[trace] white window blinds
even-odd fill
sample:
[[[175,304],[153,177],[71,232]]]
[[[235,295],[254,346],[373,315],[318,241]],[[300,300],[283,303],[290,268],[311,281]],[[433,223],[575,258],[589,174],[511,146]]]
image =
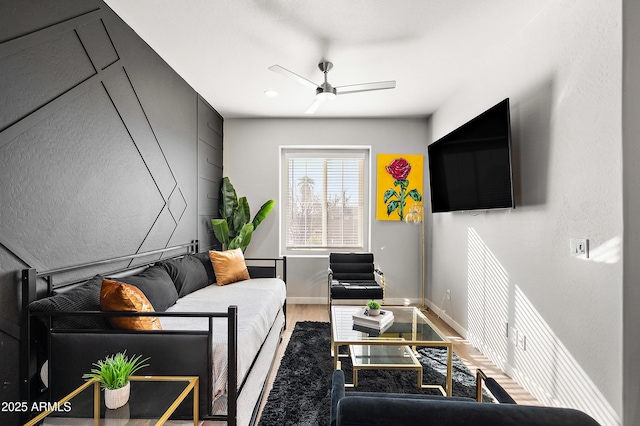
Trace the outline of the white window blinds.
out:
[[[284,246],[286,252],[305,250],[335,251],[344,250],[364,250],[367,242],[368,216],[368,150],[358,149],[334,149],[328,150],[298,149],[284,151],[283,160],[283,193],[286,204],[284,208]]]

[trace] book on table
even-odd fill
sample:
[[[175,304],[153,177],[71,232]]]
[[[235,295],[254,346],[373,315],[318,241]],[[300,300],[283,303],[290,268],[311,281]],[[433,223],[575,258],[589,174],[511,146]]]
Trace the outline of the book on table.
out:
[[[354,326],[364,327],[371,330],[382,331],[392,324],[394,319],[393,312],[386,310],[380,310],[380,314],[376,316],[369,315],[367,307],[359,309],[359,311],[352,315]]]
[[[362,332],[366,333],[371,337],[378,337],[383,334],[393,325],[393,321],[392,321],[380,329],[357,325],[358,324],[353,324],[353,330]]]

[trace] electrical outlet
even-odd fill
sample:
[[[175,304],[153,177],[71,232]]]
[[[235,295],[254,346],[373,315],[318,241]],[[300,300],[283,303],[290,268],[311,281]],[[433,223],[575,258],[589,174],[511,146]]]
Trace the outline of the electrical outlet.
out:
[[[517,347],[524,351],[526,351],[526,337],[523,332],[518,331],[517,334],[516,340],[517,344]]]
[[[447,300],[451,300],[451,290],[449,289],[447,289],[446,294],[446,298]]]
[[[574,257],[583,258],[585,259],[589,257],[588,252],[588,239],[582,238],[570,238],[570,255]]]

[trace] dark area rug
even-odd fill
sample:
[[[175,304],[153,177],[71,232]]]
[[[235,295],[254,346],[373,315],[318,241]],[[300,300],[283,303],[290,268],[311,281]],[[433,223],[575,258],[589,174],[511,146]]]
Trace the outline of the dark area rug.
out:
[[[331,379],[333,371],[333,359],[330,354],[331,339],[329,323],[315,322],[297,322],[294,329],[260,419],[259,426],[292,425],[329,425],[331,393]],[[358,386],[355,390],[362,392],[382,392],[440,394],[436,389],[417,389],[417,376],[415,371],[380,370],[361,370],[358,374]],[[445,387],[446,377],[446,350],[438,348],[418,348],[422,356],[419,361],[423,364],[423,384],[439,384]],[[453,358],[453,396],[463,396],[475,399],[475,377],[454,353]],[[342,369],[345,373],[345,380],[351,383],[351,361],[349,357],[340,357]]]

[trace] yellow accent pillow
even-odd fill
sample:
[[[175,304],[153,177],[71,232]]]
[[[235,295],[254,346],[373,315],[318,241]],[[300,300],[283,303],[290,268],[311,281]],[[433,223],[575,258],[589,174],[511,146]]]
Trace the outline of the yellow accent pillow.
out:
[[[107,279],[103,279],[100,295],[100,306],[102,311],[107,312],[155,312],[154,308],[142,291],[135,286],[117,281]],[[110,323],[115,329],[138,330],[163,330],[158,317],[107,317]]]
[[[222,251],[209,251],[209,255],[213,266],[217,284],[221,286],[237,282],[243,280],[251,279],[250,278],[242,250],[239,247],[238,249]]]

